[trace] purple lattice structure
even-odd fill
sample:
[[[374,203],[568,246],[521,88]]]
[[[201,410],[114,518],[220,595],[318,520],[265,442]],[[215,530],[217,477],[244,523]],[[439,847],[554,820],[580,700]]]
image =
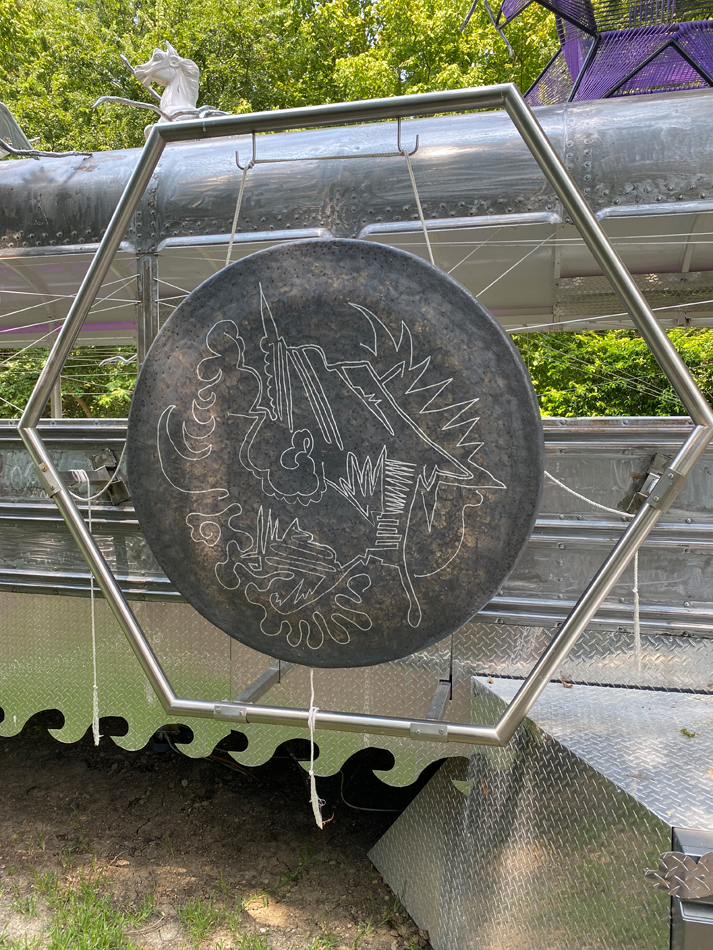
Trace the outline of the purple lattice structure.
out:
[[[526,94],[527,101],[533,106],[713,86],[713,0],[629,0],[628,4],[617,0],[535,0],[555,14],[561,47]],[[503,0],[498,16],[498,26],[507,25],[533,0]]]

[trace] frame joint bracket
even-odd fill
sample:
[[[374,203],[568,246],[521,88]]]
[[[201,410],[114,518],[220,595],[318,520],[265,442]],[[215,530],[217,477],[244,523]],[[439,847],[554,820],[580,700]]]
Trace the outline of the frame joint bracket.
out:
[[[686,476],[681,473],[676,471],[669,467],[662,475],[658,481],[651,489],[647,501],[650,506],[662,512],[666,512],[670,507],[686,481]]]
[[[214,705],[213,712],[213,718],[217,720],[232,722],[240,722],[247,723],[247,706],[228,702]]]
[[[54,473],[50,468],[47,463],[43,462],[35,465],[35,470],[43,489],[49,497],[53,497],[61,492],[64,486],[62,481],[57,479]]]
[[[429,722],[419,721],[410,723],[410,738],[425,741],[437,741],[448,742],[448,724],[440,722]]]

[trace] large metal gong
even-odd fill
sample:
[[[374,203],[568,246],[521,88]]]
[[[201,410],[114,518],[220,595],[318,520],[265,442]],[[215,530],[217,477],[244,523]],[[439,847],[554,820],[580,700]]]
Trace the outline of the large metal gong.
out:
[[[177,308],[155,340],[139,376],[129,421],[129,481],[140,524],[153,553],[175,586],[198,611],[229,635],[273,657],[326,668],[371,665],[414,653],[451,633],[489,601],[510,572],[531,531],[540,495],[543,470],[543,439],[536,397],[518,352],[488,311],[456,281],[412,254],[352,239],[293,242],[255,253],[208,279]]]

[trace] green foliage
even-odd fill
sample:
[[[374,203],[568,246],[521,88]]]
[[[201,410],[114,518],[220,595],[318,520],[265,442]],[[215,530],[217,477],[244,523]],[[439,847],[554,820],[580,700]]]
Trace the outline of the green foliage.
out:
[[[515,55],[512,60],[480,4],[464,34],[459,30],[471,0],[196,0],[189,4],[171,0],[0,0],[0,80],[3,98],[29,137],[40,136],[38,147],[60,149],[99,149],[141,146],[144,124],[153,121],[148,112],[111,104],[92,111],[93,102],[104,94],[153,101],[119,61],[122,52],[134,65],[149,59],[154,47],[169,39],[181,54],[196,61],[202,72],[199,104],[208,103],[226,111],[241,112],[515,80],[523,89],[530,85],[558,45],[552,14],[532,3],[507,30]]]
[[[634,331],[617,330],[604,332],[553,333],[520,335],[514,338],[530,371],[543,416],[628,416],[686,415],[685,410],[642,339]],[[713,331],[701,328],[676,328],[667,333],[707,398],[713,399]]]
[[[195,947],[216,928],[220,919],[220,915],[210,899],[202,899],[196,896],[177,908],[177,915],[185,927]]]
[[[47,891],[46,898],[53,915],[45,936],[47,950],[136,950],[136,945],[126,937],[125,930],[127,922],[126,916],[113,905],[110,885],[103,876],[87,877],[80,874],[78,883],[65,889],[57,886]]]
[[[136,376],[136,363],[125,364],[114,362],[101,366],[103,360],[114,355],[131,355],[133,348],[124,346],[107,347],[85,346],[73,350],[62,372],[62,401],[63,415],[67,417],[127,417]],[[19,353],[11,350],[0,351],[0,418],[17,418],[25,406],[48,355],[48,349],[32,348]]]

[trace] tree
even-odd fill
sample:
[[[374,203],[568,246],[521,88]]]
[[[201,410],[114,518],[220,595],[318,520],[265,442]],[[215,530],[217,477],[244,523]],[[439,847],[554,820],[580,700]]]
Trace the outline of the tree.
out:
[[[115,355],[131,356],[132,347],[104,347],[89,346],[74,348],[62,372],[63,415],[67,417],[122,417],[127,416],[136,379],[136,363],[124,364],[116,360],[101,367],[101,361]],[[34,348],[18,352],[10,350],[0,351],[0,418],[16,418],[25,406],[48,355],[48,349]]]
[[[685,415],[686,411],[643,340],[634,330],[518,335],[515,340],[530,371],[543,416],[638,416]],[[713,399],[713,334],[705,328],[677,328],[667,332],[707,399]]]
[[[27,0],[0,0],[0,73],[4,99],[30,137],[40,136],[40,147],[58,149],[98,149],[141,146],[148,114],[125,107],[106,106],[91,110],[96,98],[110,94],[150,101],[150,97],[121,64],[121,52],[134,64],[148,60],[154,47],[169,39],[182,55],[194,59],[202,71],[200,101],[230,112],[242,112],[514,80],[526,89],[558,45],[552,15],[532,4],[508,31],[516,55],[511,59],[481,5],[464,33],[459,30],[470,3],[466,0],[192,0]]]

